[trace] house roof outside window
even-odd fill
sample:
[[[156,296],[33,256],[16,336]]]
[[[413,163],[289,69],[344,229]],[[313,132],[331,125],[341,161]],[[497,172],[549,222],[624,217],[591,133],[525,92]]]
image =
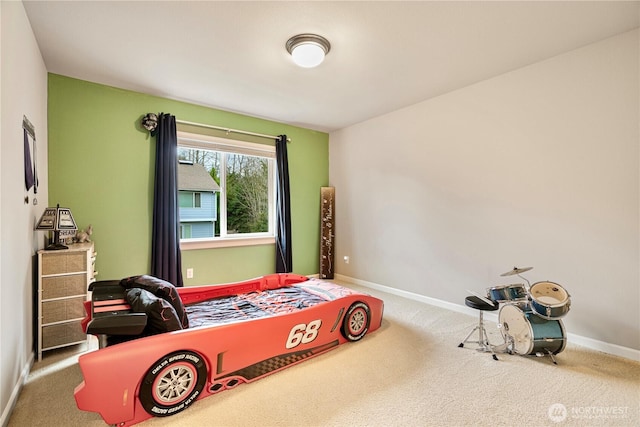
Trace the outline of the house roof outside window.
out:
[[[181,161],[178,165],[178,190],[197,191],[206,191],[213,192],[220,191],[220,187],[201,164],[195,163],[196,164]]]

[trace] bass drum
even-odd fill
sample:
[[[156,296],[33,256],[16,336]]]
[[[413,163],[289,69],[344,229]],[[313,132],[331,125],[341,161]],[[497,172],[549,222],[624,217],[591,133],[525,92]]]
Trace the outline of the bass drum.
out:
[[[566,337],[564,325],[561,320],[547,320],[538,316],[530,310],[524,311],[516,305],[512,304],[506,304],[499,310],[499,322],[501,327],[501,331],[506,342],[513,341],[513,351],[518,354],[523,355],[534,355],[538,353],[547,354],[557,354],[564,350],[566,343]]]

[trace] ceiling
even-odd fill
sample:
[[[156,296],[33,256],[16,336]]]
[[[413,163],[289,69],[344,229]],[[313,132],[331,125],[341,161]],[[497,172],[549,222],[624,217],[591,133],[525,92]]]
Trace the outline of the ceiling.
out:
[[[351,125],[525,66],[638,27],[640,23],[640,2],[585,1],[543,2],[471,2],[399,1],[315,2],[121,1],[23,1],[24,5],[48,71],[85,80],[327,132]],[[317,33],[331,41],[331,50],[324,63],[313,70],[296,67],[285,49],[286,40],[299,33]]]

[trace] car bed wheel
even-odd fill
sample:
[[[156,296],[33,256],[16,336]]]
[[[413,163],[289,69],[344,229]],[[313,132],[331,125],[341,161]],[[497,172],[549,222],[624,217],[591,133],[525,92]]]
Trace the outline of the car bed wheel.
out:
[[[370,318],[370,310],[367,304],[360,302],[356,302],[350,306],[344,318],[341,331],[344,337],[350,341],[357,341],[364,337],[369,328]]]
[[[146,374],[140,388],[140,401],[144,409],[153,416],[169,416],[188,408],[199,396],[205,384],[207,375],[206,366],[201,356],[195,353],[187,351],[178,351],[165,356],[152,365]]]

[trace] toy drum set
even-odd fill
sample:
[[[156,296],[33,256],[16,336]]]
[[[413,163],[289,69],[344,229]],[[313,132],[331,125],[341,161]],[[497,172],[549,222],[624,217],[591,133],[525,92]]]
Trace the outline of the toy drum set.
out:
[[[491,302],[502,304],[499,310],[498,319],[498,327],[501,331],[505,344],[493,347],[493,351],[524,355],[548,356],[556,363],[554,356],[564,350],[566,343],[566,333],[561,318],[567,314],[570,308],[570,296],[566,290],[557,283],[547,281],[537,282],[532,285],[519,274],[533,269],[531,267],[515,268],[501,275],[506,276],[516,275],[527,282],[527,287],[523,284],[514,284],[492,287],[487,289],[487,296]]]

